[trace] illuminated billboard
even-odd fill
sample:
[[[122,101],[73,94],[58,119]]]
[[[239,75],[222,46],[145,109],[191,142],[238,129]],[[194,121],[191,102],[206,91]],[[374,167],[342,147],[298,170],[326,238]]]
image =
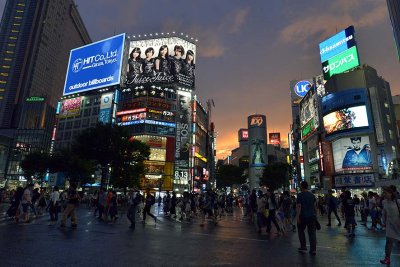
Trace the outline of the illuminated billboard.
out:
[[[238,132],[238,140],[239,142],[244,141],[248,141],[248,129],[240,129]]]
[[[300,127],[303,127],[308,122],[312,119],[314,118],[318,118],[318,111],[316,95],[312,90],[311,92],[306,95],[302,100],[300,103]],[[315,123],[315,127],[319,127],[318,120],[316,119],[314,123]]]
[[[331,77],[336,74],[339,74],[356,67],[360,65],[357,48],[356,46],[353,47],[332,58],[322,63],[322,67],[323,71],[324,79],[327,80]]]
[[[326,61],[343,52],[350,48],[354,47],[356,44],[354,33],[354,28],[355,27],[351,26],[338,33],[326,40],[320,43],[319,46],[320,51],[321,63]]]
[[[274,146],[279,146],[281,144],[281,140],[280,133],[269,133],[269,144],[276,145]]]
[[[334,167],[336,172],[347,171],[359,171],[372,170],[373,164],[372,159],[372,155],[369,138],[366,134],[361,136],[358,136],[342,138],[332,142],[332,146],[334,161]]]
[[[327,114],[323,118],[323,122],[326,134],[332,134],[337,132],[346,131],[350,131],[354,129],[365,128],[369,126],[367,111],[365,105],[361,105],[363,106],[358,106],[340,109]]]
[[[176,37],[168,37],[166,38],[161,38],[142,40],[134,40],[130,42],[129,55],[127,71],[127,77],[126,86],[131,88],[139,86],[148,85],[172,86],[176,85],[194,89],[195,80],[196,45],[180,38]]]
[[[77,98],[67,99],[63,100],[61,106],[61,110],[59,116],[59,118],[64,118],[68,117],[79,116],[80,115],[81,105],[83,97],[75,97]]]
[[[71,50],[70,55],[67,72],[63,95],[68,95],[82,92],[104,87],[120,84],[121,76],[121,72],[125,40],[125,34],[122,34],[97,42]]]
[[[192,115],[191,94],[188,92],[182,92],[178,91],[177,97],[178,103],[176,127],[175,146],[175,161],[174,180],[185,180],[187,181],[190,177],[190,169],[189,165],[190,153],[190,146],[191,125],[192,121],[191,119]]]
[[[106,123],[111,123],[111,115],[113,100],[113,93],[105,93],[107,94],[102,94],[101,99],[100,105],[99,116],[98,121],[101,123],[108,124]]]
[[[316,131],[317,127],[315,121],[319,119],[318,118],[314,118],[307,122],[306,124],[301,130],[301,139],[302,141],[309,137],[310,135]]]

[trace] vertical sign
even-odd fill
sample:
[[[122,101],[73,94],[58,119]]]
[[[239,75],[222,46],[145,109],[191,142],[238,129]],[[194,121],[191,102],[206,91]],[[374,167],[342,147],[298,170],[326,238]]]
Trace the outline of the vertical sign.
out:
[[[184,180],[188,181],[190,177],[189,173],[190,141],[190,137],[191,115],[192,111],[191,106],[191,93],[179,92],[178,90],[178,99],[176,131],[175,148],[175,166],[174,179],[179,180]]]
[[[264,115],[255,114],[248,117],[248,131],[249,153],[250,160],[249,165],[249,176],[250,188],[255,188],[259,186],[259,180],[263,173],[264,168],[267,164],[266,137],[266,116]]]
[[[106,93],[101,96],[101,99],[100,108],[98,122],[106,124],[111,123],[111,114],[113,98],[113,93]]]

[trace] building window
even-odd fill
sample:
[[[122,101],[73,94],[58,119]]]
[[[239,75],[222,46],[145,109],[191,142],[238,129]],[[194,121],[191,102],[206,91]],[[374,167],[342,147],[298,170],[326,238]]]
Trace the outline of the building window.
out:
[[[98,115],[99,113],[99,111],[100,107],[94,107],[92,113],[92,115]]]
[[[384,106],[385,108],[389,108],[389,106],[387,102],[384,102]]]
[[[67,121],[65,125],[65,129],[71,129],[72,127],[72,121]]]
[[[91,115],[91,110],[89,107],[88,109],[84,109],[84,117],[87,117]]]
[[[389,137],[392,141],[393,139],[393,134],[392,130],[389,130]]]
[[[83,119],[82,122],[82,127],[88,127],[89,125],[89,118],[85,118],[87,119]]]
[[[81,120],[78,120],[74,121],[74,128],[80,128],[81,124]]]
[[[67,132],[65,132],[64,135],[64,140],[69,140],[71,137],[71,132],[69,131]]]

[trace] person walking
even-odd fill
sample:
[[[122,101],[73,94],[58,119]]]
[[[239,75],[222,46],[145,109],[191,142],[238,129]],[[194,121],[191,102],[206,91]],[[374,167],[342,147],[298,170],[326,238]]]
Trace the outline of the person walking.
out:
[[[306,181],[302,181],[300,185],[301,192],[298,195],[297,199],[296,212],[296,216],[298,227],[298,235],[300,243],[300,248],[297,250],[301,253],[307,252],[305,232],[305,228],[307,228],[308,232],[310,247],[309,255],[316,255],[316,242],[317,244],[316,235],[316,227],[317,223],[316,210],[316,198],[312,193],[308,191],[308,184]]]
[[[392,248],[396,240],[399,241],[400,239],[400,200],[398,200],[396,195],[392,188],[388,187],[383,187],[384,199],[382,203],[383,205],[383,216],[384,224],[386,228],[386,236],[385,253],[385,257],[382,261],[381,259],[380,262],[388,266],[391,264],[391,260],[390,260]]]
[[[332,190],[328,190],[327,200],[328,212],[328,222],[327,226],[331,226],[331,213],[333,212],[338,222],[338,225],[336,226],[341,226],[341,222],[340,217],[339,217],[337,212],[338,204],[338,200],[334,195],[333,197],[333,192]]]
[[[132,189],[128,194],[128,200],[129,206],[127,214],[128,219],[130,222],[131,223],[130,227],[133,231],[135,229],[136,215],[137,210],[136,212],[137,207],[142,201],[141,195],[137,192],[134,192]]]
[[[63,219],[62,219],[60,227],[64,227],[66,226],[66,222],[69,217],[71,217],[71,227],[76,229],[77,225],[77,218],[75,209],[78,204],[79,200],[79,195],[77,191],[77,187],[75,183],[71,183],[67,193],[67,198],[68,198],[66,207],[63,214]]]
[[[279,225],[276,219],[276,211],[278,207],[273,191],[270,190],[266,193],[268,205],[268,211],[269,209],[268,216],[266,222],[267,227],[266,232],[269,234],[271,231],[271,221],[273,222],[275,226],[278,233],[278,234],[281,233],[282,230]]]
[[[355,228],[356,224],[355,219],[355,205],[354,200],[351,196],[351,192],[347,189],[345,192],[345,197],[343,201],[344,210],[345,218],[345,223],[347,230],[348,234],[346,235],[349,237],[355,237]]]
[[[54,186],[53,191],[50,196],[50,203],[49,208],[50,220],[53,221],[57,222],[58,221],[59,203],[59,190],[58,186]]]
[[[145,224],[146,218],[146,214],[153,218],[155,223],[157,222],[157,217],[150,213],[150,211],[153,204],[154,206],[155,202],[155,198],[150,192],[150,188],[147,188],[146,190],[145,205],[143,211],[143,224]]]
[[[260,190],[258,190],[257,207],[257,220],[258,232],[260,235],[263,225],[264,227],[265,221],[265,211],[267,203],[267,199],[264,196],[263,192]]]

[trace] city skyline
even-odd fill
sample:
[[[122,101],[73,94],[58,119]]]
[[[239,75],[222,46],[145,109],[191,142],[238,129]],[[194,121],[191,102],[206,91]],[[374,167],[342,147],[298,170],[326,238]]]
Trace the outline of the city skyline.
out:
[[[275,1],[271,4],[260,0],[257,5],[238,1],[220,1],[216,3],[209,1],[196,1],[188,8],[185,1],[137,1],[133,2],[97,0],[91,1],[75,0],[93,42],[124,32],[129,35],[168,32],[183,33],[198,39],[198,52],[196,76],[196,94],[204,104],[209,99],[213,99],[216,106],[212,112],[212,120],[215,124],[218,133],[217,146],[217,158],[223,158],[238,146],[237,131],[241,128],[246,128],[246,117],[257,112],[267,116],[267,132],[279,132],[285,140],[290,127],[291,118],[289,82],[295,79],[306,79],[321,74],[318,44],[325,39],[350,25],[354,25],[359,49],[361,64],[367,64],[377,69],[378,73],[391,84],[392,95],[400,94],[400,81],[395,78],[400,69],[393,37],[386,1],[360,0],[327,2],[312,0],[306,6],[293,0]],[[5,0],[0,0],[0,8],[4,8]]]

